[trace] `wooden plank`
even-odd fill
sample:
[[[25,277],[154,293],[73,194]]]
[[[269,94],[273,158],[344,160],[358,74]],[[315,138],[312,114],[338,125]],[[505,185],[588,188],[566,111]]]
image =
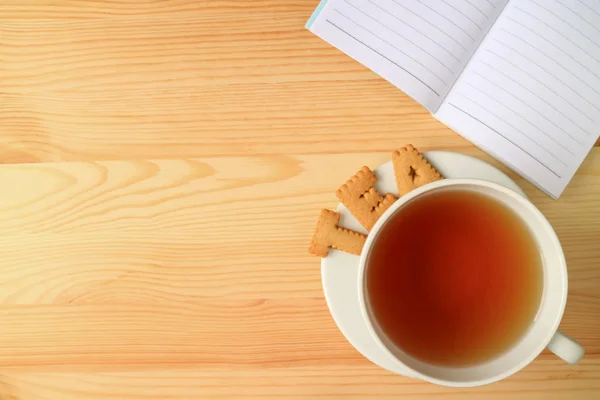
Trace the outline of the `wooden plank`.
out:
[[[120,0],[112,2],[72,1],[51,4],[46,1],[8,1],[0,5],[0,54],[4,54],[0,73],[0,163],[191,157],[257,154],[358,152],[387,150],[411,142],[422,147],[466,148],[469,144],[433,118],[423,108],[387,82],[307,31],[303,26],[317,2],[233,1],[199,2],[176,0],[152,3]]]
[[[250,13],[269,11],[299,11],[310,14],[319,1],[293,1],[283,2],[276,0],[213,0],[209,2],[184,0],[163,0],[159,2],[143,0],[115,0],[107,1],[85,0],[62,0],[58,2],[50,2],[46,0],[3,0],[0,6],[0,21],[66,21],[95,19],[184,18],[194,14],[211,15],[221,15],[225,13],[238,12]]]
[[[545,399],[592,398],[600,395],[600,269],[598,265],[600,222],[597,205],[600,200],[600,149],[594,149],[561,199],[556,202],[512,175],[550,220],[561,238],[569,264],[569,300],[561,329],[582,342],[588,352],[582,364],[570,367],[546,352],[522,373],[498,384],[468,391],[447,389],[393,375],[370,364],[347,343],[329,315],[320,286],[319,259],[307,254],[307,246],[320,208],[336,206],[335,189],[364,164],[374,167],[390,159],[390,153],[225,157],[199,159],[55,163],[0,166],[0,305],[3,328],[0,332],[0,365],[5,394],[20,400],[55,398],[67,399],[136,398],[153,395],[158,398],[310,398],[440,398],[500,399],[509,394],[517,399]],[[478,150],[469,153],[498,165]]]
[[[142,370],[107,373],[72,372],[36,372],[32,373],[10,372],[3,377],[6,393],[16,393],[9,400],[35,400],[59,398],[65,400],[145,399],[285,399],[309,399],[313,400],[354,399],[394,400],[399,398],[412,400],[437,399],[461,400],[466,399],[500,400],[508,398],[519,400],[596,399],[600,389],[599,383],[598,363],[585,361],[572,372],[550,372],[563,368],[559,361],[547,359],[537,361],[535,366],[528,367],[517,376],[496,385],[481,388],[465,389],[448,389],[420,383],[413,380],[400,378],[369,364],[341,367],[324,365],[307,368],[290,367],[250,369],[223,369],[218,366],[203,368],[172,370]]]
[[[279,2],[270,0],[197,2],[186,0],[155,2],[121,0],[108,2],[86,1],[66,1],[58,3],[36,0],[26,2],[11,0],[0,4],[0,52],[3,56],[3,67],[0,72],[0,163],[223,156],[254,154],[312,153],[317,154],[390,150],[410,142],[420,147],[464,149],[471,145],[433,118],[429,113],[399,90],[303,28],[316,3],[312,1]]]

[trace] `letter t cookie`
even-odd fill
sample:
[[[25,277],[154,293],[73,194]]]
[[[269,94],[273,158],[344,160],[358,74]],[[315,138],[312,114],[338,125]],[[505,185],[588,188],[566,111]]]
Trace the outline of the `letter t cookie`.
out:
[[[373,227],[378,219],[393,203],[397,199],[391,194],[381,195],[373,186],[378,179],[368,167],[364,166],[354,176],[336,191],[336,195],[365,228],[370,231]]]
[[[327,256],[330,247],[356,255],[360,255],[363,247],[366,240],[366,236],[360,233],[344,228],[338,226],[340,218],[340,214],[330,210],[325,209],[321,211],[309,250],[310,253],[324,258]]]

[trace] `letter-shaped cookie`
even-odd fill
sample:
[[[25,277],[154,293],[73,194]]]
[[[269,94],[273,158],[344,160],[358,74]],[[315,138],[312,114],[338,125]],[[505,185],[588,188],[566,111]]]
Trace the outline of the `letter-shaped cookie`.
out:
[[[402,196],[412,190],[428,183],[443,179],[442,175],[424,158],[418,150],[411,145],[407,146],[393,152],[392,158],[399,195]]]
[[[366,235],[344,228],[338,226],[340,218],[340,214],[330,210],[325,209],[321,211],[309,250],[310,253],[321,257],[326,257],[330,247],[353,254],[360,255],[366,239]]]
[[[391,194],[386,194],[384,198],[373,186],[378,179],[368,167],[364,166],[348,182],[343,185],[336,191],[336,195],[364,227],[370,231],[378,219],[393,203],[397,199]]]

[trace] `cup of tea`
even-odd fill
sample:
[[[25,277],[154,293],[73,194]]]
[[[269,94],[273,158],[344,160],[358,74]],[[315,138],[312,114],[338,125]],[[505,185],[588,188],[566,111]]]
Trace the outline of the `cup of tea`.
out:
[[[543,214],[523,196],[503,186],[482,180],[462,179],[445,179],[423,186],[398,199],[381,217],[371,231],[362,252],[359,268],[359,301],[368,330],[378,346],[414,377],[440,385],[463,387],[484,385],[506,378],[532,362],[546,347],[568,363],[576,363],[582,358],[584,351],[581,345],[557,330],[566,304],[568,283],[565,257],[556,234]]]

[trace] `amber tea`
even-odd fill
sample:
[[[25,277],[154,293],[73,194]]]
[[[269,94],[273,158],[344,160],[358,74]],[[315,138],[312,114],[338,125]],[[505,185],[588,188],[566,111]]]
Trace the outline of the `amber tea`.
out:
[[[410,201],[395,212],[381,229],[369,255],[366,273],[367,299],[375,319],[387,337],[398,347],[415,358],[428,363],[445,366],[465,366],[477,364],[495,358],[518,342],[533,321],[541,301],[543,282],[542,261],[536,241],[522,220],[510,209],[495,199],[473,191],[448,189],[426,194]]]

